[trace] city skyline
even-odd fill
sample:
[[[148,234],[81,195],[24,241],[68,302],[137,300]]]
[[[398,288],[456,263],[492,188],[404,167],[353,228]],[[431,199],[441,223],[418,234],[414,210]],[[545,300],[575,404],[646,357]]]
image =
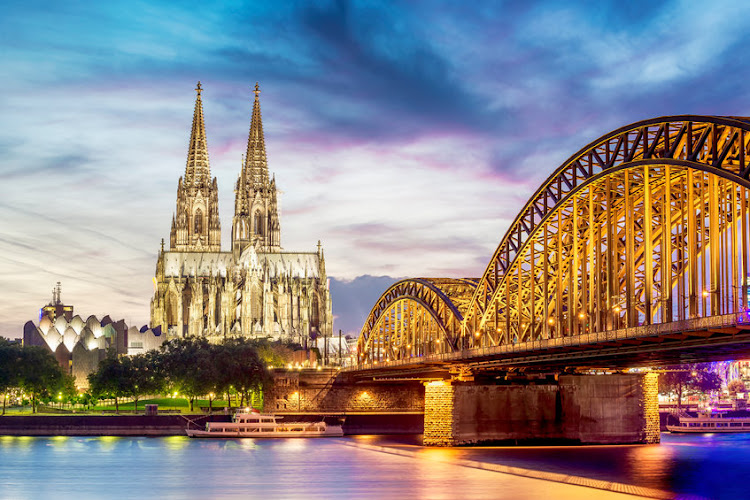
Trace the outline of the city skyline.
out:
[[[642,119],[673,114],[750,115],[743,46],[750,35],[746,18],[750,7],[720,1],[709,11],[689,2],[569,5],[554,2],[478,4],[471,9],[447,3],[373,4],[338,2],[267,7],[263,4],[173,5],[162,3],[114,3],[87,8],[66,4],[47,6],[13,2],[0,22],[4,60],[0,148],[6,157],[0,172],[0,216],[4,220],[0,249],[0,335],[19,337],[24,321],[35,320],[57,280],[63,282],[63,298],[81,314],[110,315],[137,325],[146,324],[156,255],[162,238],[168,239],[178,177],[183,175],[197,80],[202,81],[210,164],[219,186],[223,249],[228,249],[234,185],[245,147],[255,82],[260,83],[269,165],[281,191],[282,247],[291,250],[307,249],[322,240],[328,274],[340,285],[359,276],[479,277],[508,225],[541,182],[578,149],[611,130]]]

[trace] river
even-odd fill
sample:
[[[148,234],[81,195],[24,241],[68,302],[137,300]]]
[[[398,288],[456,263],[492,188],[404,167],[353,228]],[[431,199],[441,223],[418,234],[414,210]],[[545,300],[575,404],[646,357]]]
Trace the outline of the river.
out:
[[[360,436],[333,439],[213,440],[192,440],[186,437],[136,438],[100,437],[20,437],[0,436],[0,499],[137,499],[156,498],[173,499],[254,498],[291,499],[408,498],[585,499],[634,498],[614,492],[499,473],[460,465],[467,460],[531,469],[674,492],[687,497],[712,498],[749,498],[747,482],[750,478],[750,434],[677,436],[663,433],[661,445],[562,447],[483,447],[440,449],[418,447],[419,437]],[[373,444],[390,451],[408,452],[408,456],[373,451]]]

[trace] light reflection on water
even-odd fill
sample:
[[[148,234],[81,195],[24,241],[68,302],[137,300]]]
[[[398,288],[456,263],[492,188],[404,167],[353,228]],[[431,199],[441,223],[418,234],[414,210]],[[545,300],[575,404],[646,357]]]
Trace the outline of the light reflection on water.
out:
[[[404,457],[347,446],[339,439],[296,439],[254,440],[250,439],[192,440],[186,437],[145,438],[69,437],[4,438],[0,439],[0,498],[46,498],[83,500],[95,498],[158,498],[173,499],[252,498],[297,499],[362,498],[369,499],[392,498],[437,499],[468,498],[532,498],[590,499],[624,498],[614,493],[500,474],[427,459]],[[430,455],[451,453],[447,450],[425,450]]]
[[[416,445],[419,439],[396,436],[353,437],[357,442],[409,449],[426,458],[436,456],[439,460],[466,459],[549,472],[581,476],[591,479],[616,482],[708,498],[750,498],[750,486],[746,486],[750,473],[750,433],[730,434],[702,434],[686,435],[662,433],[662,443],[657,445],[563,446],[515,446],[442,448],[423,448]]]

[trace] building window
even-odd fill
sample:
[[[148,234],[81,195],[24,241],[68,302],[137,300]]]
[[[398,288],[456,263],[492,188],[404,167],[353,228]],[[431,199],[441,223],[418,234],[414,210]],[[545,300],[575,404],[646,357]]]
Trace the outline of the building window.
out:
[[[202,226],[203,218],[202,213],[200,209],[197,209],[194,218],[194,232],[197,234],[201,234],[203,233]]]
[[[263,217],[261,213],[260,212],[256,212],[255,217],[255,234],[262,236],[264,235],[263,221]]]
[[[131,342],[130,344],[130,348],[135,348],[142,349],[143,347],[143,342]]]

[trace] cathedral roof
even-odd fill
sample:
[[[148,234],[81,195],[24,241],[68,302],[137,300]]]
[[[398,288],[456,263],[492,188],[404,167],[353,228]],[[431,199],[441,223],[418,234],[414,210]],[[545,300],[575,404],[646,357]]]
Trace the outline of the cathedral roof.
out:
[[[201,97],[202,87],[199,81],[196,90],[197,94],[186,166],[185,177],[184,183],[188,186],[193,185],[209,185],[211,181],[210,169],[202,104]]]
[[[292,278],[320,278],[321,272],[319,253],[313,252],[256,252],[253,247],[248,247],[235,262],[232,252],[177,252],[173,251],[164,253],[164,274],[166,278],[173,277],[198,276],[226,276],[228,269],[237,268],[261,271],[271,278],[287,277]]]

